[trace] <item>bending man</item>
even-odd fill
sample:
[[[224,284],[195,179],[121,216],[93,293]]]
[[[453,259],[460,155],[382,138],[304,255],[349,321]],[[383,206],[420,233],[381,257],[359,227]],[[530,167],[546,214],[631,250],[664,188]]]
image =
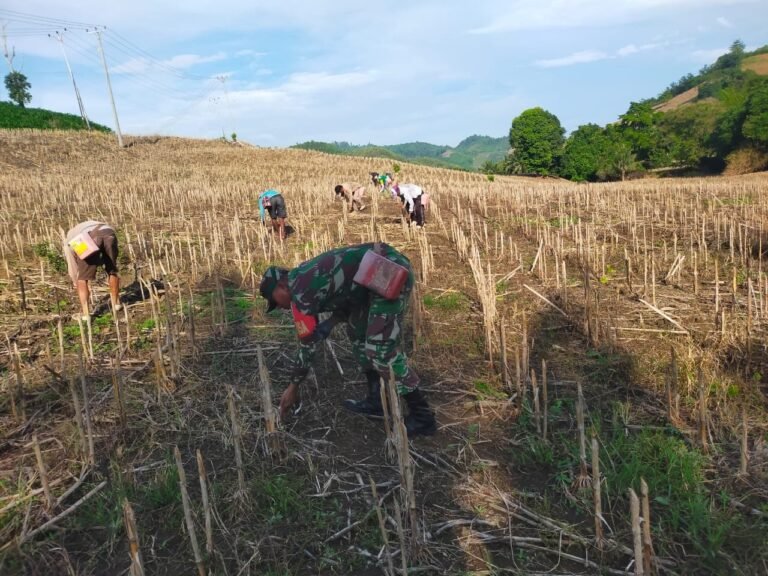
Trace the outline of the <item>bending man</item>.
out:
[[[286,228],[285,221],[287,217],[287,211],[285,201],[281,193],[274,189],[270,189],[263,192],[259,195],[258,200],[261,221],[264,223],[266,219],[265,212],[268,212],[272,223],[273,233],[278,233],[280,239],[284,240],[286,236]]]
[[[63,246],[63,251],[67,262],[69,275],[75,285],[81,305],[82,319],[86,320],[90,317],[89,308],[89,301],[90,295],[89,282],[95,280],[98,266],[103,265],[108,276],[110,295],[113,306],[117,312],[122,308],[119,299],[119,279],[117,266],[118,250],[118,241],[113,228],[103,222],[93,221],[87,221],[79,224],[67,232]]]
[[[344,406],[354,412],[375,417],[383,415],[380,394],[380,377],[389,382],[390,367],[394,374],[397,390],[407,403],[409,413],[405,421],[409,436],[432,435],[436,429],[434,415],[419,387],[419,377],[408,365],[402,343],[404,315],[413,284],[413,273],[408,259],[389,245],[368,243],[331,250],[303,263],[291,271],[273,266],[267,269],[261,282],[260,293],[269,303],[267,312],[276,308],[291,309],[299,337],[300,345],[290,383],[281,398],[280,407],[282,416],[298,401],[300,384],[308,373],[315,351],[315,344],[327,337],[336,323],[345,321],[355,356],[365,373],[368,386],[368,396],[362,400],[346,400]],[[404,270],[402,286],[397,294],[384,296],[354,280],[364,258],[370,250]],[[331,313],[331,317],[323,322],[318,322],[318,314]]]
[[[342,197],[349,205],[349,212],[353,212],[355,209],[361,211],[365,209],[364,198],[366,187],[359,184],[355,183],[344,183],[335,186],[334,190],[337,198]]]

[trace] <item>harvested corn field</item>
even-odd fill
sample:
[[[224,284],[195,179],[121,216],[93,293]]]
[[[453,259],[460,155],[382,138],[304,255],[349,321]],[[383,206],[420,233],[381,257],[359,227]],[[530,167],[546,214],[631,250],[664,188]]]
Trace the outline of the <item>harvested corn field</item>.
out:
[[[397,202],[369,185],[367,211],[348,213],[332,192],[337,182],[364,181],[370,171],[392,170],[385,160],[255,148],[216,141],[138,138],[119,151],[108,135],[0,131],[0,376],[0,574],[430,574],[757,574],[768,564],[768,348],[768,272],[761,261],[768,244],[768,176],[640,181],[595,185],[475,174],[404,164],[396,178],[422,186],[432,199],[423,230],[406,225]],[[258,289],[261,274],[270,263],[291,267],[332,247],[376,240],[385,241],[408,256],[418,277],[408,314],[407,352],[437,413],[438,434],[409,441],[398,426],[349,414],[340,403],[365,392],[345,331],[337,329],[323,345],[302,393],[302,409],[280,422],[275,407],[288,378],[297,344],[293,321],[279,310],[266,315]],[[61,256],[62,234],[77,222],[103,219],[118,231],[123,311],[112,313],[105,283],[96,286],[91,322],[72,320],[79,307]],[[284,193],[291,233],[282,243],[260,224],[255,197],[269,187]]]

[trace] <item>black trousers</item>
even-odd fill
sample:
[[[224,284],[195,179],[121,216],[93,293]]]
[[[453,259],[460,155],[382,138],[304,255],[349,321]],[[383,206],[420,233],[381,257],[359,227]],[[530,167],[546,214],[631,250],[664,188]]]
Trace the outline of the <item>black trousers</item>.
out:
[[[422,204],[422,197],[421,195],[414,199],[414,204],[413,211],[410,215],[411,222],[415,222],[419,226],[423,226],[425,222],[424,206]]]

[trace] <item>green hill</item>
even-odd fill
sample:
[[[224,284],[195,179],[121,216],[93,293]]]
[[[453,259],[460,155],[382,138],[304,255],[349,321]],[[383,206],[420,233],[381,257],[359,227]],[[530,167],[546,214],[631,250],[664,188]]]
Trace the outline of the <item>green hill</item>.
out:
[[[308,141],[292,146],[296,148],[321,151],[326,153],[388,158],[397,161],[405,161],[439,167],[456,168],[466,170],[478,170],[488,161],[497,162],[503,159],[509,146],[507,137],[496,138],[474,135],[465,139],[455,147],[436,145],[424,142],[413,142],[394,145],[380,146],[371,144],[363,145],[353,145],[346,142],[331,142]]]
[[[39,108],[23,108],[10,102],[0,102],[0,128],[9,129],[44,129],[67,130],[85,130],[86,126],[82,118],[77,115],[55,112]],[[91,129],[110,133],[110,128],[90,121]]]

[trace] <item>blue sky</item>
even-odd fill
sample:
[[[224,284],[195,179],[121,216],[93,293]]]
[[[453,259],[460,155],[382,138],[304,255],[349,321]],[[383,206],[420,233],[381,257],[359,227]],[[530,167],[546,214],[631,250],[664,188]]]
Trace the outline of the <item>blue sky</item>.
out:
[[[30,78],[34,106],[77,113],[77,105],[58,42],[46,35],[64,27],[58,20],[107,26],[103,35],[121,126],[126,134],[164,134],[209,138],[237,132],[239,138],[263,146],[285,146],[309,139],[391,144],[417,140],[454,145],[469,134],[507,135],[512,118],[528,107],[541,106],[556,114],[569,132],[585,122],[609,123],[626,110],[630,101],[656,95],[674,80],[711,62],[738,37],[751,49],[768,43],[768,0],[427,0],[283,0],[279,2],[258,0],[188,0],[183,3],[142,0],[124,2],[85,0],[67,4],[50,0],[4,0],[0,12],[0,25],[5,23],[9,47],[15,46],[14,66]],[[71,23],[62,37],[89,118],[114,126],[94,35]]]

